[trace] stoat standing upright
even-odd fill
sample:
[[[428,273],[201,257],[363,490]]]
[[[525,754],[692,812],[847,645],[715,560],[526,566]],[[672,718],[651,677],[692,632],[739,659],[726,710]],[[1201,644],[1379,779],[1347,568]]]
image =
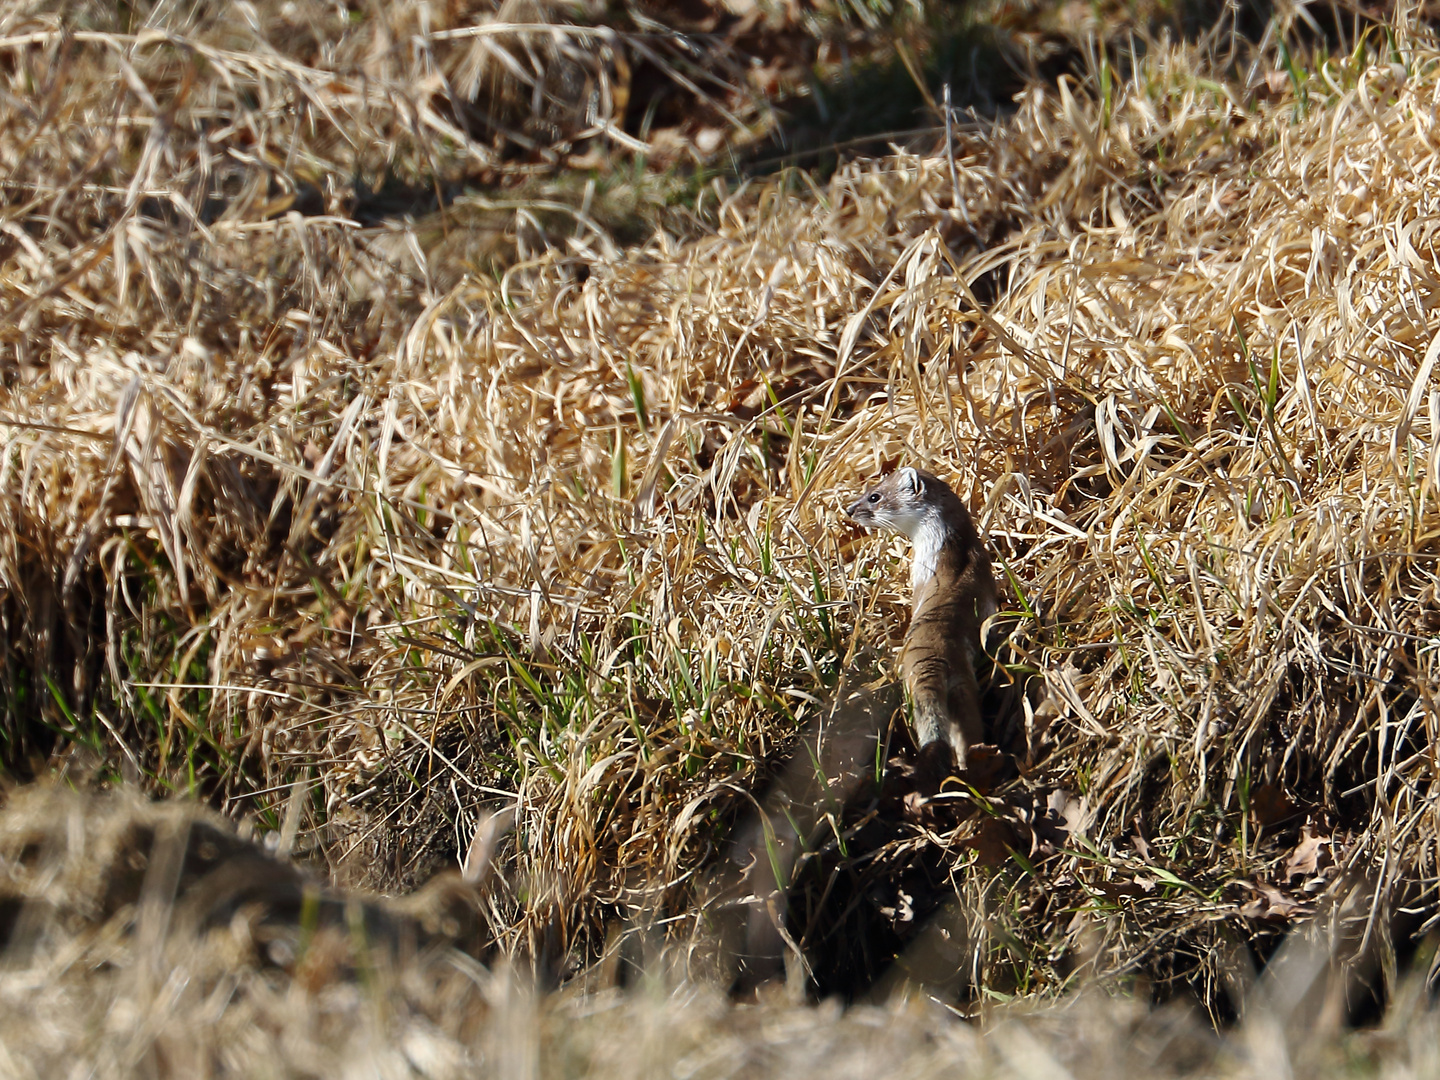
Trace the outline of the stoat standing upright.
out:
[[[968,748],[984,741],[975,666],[981,650],[980,625],[996,611],[996,590],[988,556],[965,505],[945,482],[928,473],[907,466],[892,473],[846,509],[850,517],[866,528],[885,528],[907,535],[913,543],[911,578],[913,594],[912,616],[901,654],[902,678],[913,705],[914,733],[920,752],[920,775],[937,787],[953,768],[966,769]]]

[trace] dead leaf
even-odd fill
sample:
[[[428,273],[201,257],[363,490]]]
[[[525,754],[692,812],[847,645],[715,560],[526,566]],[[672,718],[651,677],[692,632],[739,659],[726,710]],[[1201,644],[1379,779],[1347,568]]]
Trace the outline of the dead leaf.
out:
[[[1063,788],[1056,788],[1047,797],[1047,807],[1052,817],[1058,819],[1056,827],[1067,833],[1074,834],[1079,831],[1084,815],[1082,803]]]
[[[1265,784],[1251,792],[1250,803],[1251,815],[1258,825],[1267,829],[1290,817],[1294,812],[1294,805],[1278,785]]]
[[[981,825],[977,833],[965,843],[977,852],[976,862],[981,866],[992,867],[1001,865],[1009,859],[1016,844],[1016,837],[1012,826],[1005,820],[998,818],[987,818]]]
[[[1254,891],[1257,895],[1240,907],[1239,911],[1242,916],[1251,919],[1257,919],[1286,921],[1296,916],[1311,914],[1313,909],[1306,905],[1296,901],[1274,886],[1257,880],[1253,882],[1240,882],[1241,885]]]
[[[1301,839],[1287,859],[1284,868],[1284,877],[1287,882],[1298,875],[1307,878],[1314,876],[1319,868],[1319,862],[1326,847],[1331,843],[1331,838],[1314,835],[1308,822],[1302,829]]]
[[[904,795],[902,802],[902,816],[906,821],[926,827],[932,826],[935,822],[935,811],[932,801],[921,792],[917,790],[912,790]]]
[[[1005,766],[1005,757],[997,746],[986,744],[978,744],[967,748],[967,767],[965,771],[965,779],[984,795],[994,786]]]
[[[1141,817],[1137,814],[1133,821],[1135,830],[1130,839],[1132,845],[1143,861],[1148,863],[1152,861],[1149,845],[1143,834]]]

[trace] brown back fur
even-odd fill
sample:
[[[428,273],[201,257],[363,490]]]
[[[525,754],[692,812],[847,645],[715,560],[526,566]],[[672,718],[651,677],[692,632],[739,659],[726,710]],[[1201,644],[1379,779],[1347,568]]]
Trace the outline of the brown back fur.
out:
[[[934,554],[933,574],[922,578],[917,566],[911,621],[901,653],[901,673],[913,706],[915,740],[921,752],[921,771],[934,787],[954,768],[966,769],[968,748],[985,740],[974,664],[981,651],[980,625],[996,608],[996,591],[988,556],[966,508],[946,482],[920,470],[902,469],[892,474],[854,503],[847,512],[863,525],[893,529],[909,535],[916,544],[916,560]],[[935,532],[935,521],[944,527]]]

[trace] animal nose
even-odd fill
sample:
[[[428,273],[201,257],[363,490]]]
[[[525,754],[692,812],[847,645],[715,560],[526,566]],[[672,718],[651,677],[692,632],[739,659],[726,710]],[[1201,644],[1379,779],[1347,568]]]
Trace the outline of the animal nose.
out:
[[[862,504],[862,500],[857,500],[845,509],[845,513],[852,518],[857,518],[857,513],[861,508]]]

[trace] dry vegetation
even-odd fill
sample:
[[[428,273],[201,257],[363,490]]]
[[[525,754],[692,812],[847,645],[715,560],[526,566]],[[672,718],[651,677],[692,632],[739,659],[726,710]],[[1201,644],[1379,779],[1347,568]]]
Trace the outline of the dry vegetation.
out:
[[[1331,1018],[1313,1008],[1327,954],[1293,937],[1248,994],[1245,1025],[1222,1040],[1194,1012],[1090,990],[1040,1008],[1018,1004],[988,1008],[983,1031],[922,996],[899,994],[842,1008],[834,999],[815,1007],[775,993],[740,1008],[726,1001],[718,987],[688,978],[675,956],[653,957],[644,978],[628,991],[579,985],[540,995],[506,963],[487,968],[451,947],[418,907],[344,897],[235,836],[224,822],[177,803],[143,803],[132,796],[87,799],[39,786],[13,796],[0,819],[0,852],[7,870],[5,963],[0,968],[0,1065],[8,1076],[219,1076],[536,1077],[967,1076],[1027,1079],[1137,1075],[1262,1079],[1306,1070],[1400,1078],[1433,1075],[1440,1062],[1440,1035],[1419,977],[1408,979],[1380,1029],[1337,1039]]]
[[[247,1074],[272,1057],[318,1073],[364,1015],[390,1071],[444,1075],[510,1053],[515,1073],[619,1070],[616,1026],[649,1030],[655,1071],[727,1072],[742,1045],[767,1069],[814,1068],[808,1025],[857,1056],[905,1053],[915,1076],[968,1061],[997,1075],[1032,1075],[1071,1038],[1030,1019],[991,1045],[937,1015],[895,1004],[833,1016],[777,1003],[769,1020],[728,1010],[705,989],[734,973],[726,936],[745,911],[735,862],[758,852],[757,807],[772,824],[765,861],[793,879],[785,954],[792,990],[880,996],[892,956],[954,1007],[1136,976],[1225,1011],[1228,980],[1309,916],[1346,975],[1322,981],[1326,1024],[1373,990],[1396,995],[1403,964],[1436,915],[1437,487],[1440,483],[1436,212],[1440,50],[1418,25],[1374,28],[1333,56],[1299,49],[1284,20],[1252,51],[1221,31],[1195,45],[1154,41],[1118,69],[1098,46],[1083,74],[1027,90],[1011,115],[835,171],[750,180],[644,169],[621,122],[643,50],[737,146],[775,120],[738,80],[701,87],[680,63],[699,39],[646,26],[587,28],[585,9],[536,5],[365,8],[266,3],[184,10],[6,4],[0,11],[0,377],[1,756],[10,775],[193,794],[346,886],[405,893],[464,862],[477,905],[463,944],[489,966],[401,963],[368,981],[303,975],[304,949],[254,962],[237,934],[168,933],[139,895],[107,907],[60,872],[113,806],[32,802],[8,811],[13,838],[41,819],[50,832],[0,851],[14,923],[35,933],[0,981],[11,1016],[68,1017],[24,1049],[8,1025],[0,1053],[39,1076],[73,1054],[113,1076],[154,1066]],[[850,530],[837,511],[863,482],[902,458],[953,478],[988,536],[1009,606],[991,632],[996,766],[969,789],[924,807],[908,796],[904,729],[883,703],[907,600],[901,548]],[[1141,1053],[1169,1017],[1081,1005],[1096,1057]],[[553,1001],[515,991],[506,963],[576,981]],[[1434,1023],[1416,1018],[1394,1075],[1434,1054]],[[1251,1057],[1199,1057],[1239,1076],[1288,1044],[1272,1031]],[[583,993],[658,966],[651,998]],[[873,737],[837,767],[833,743],[855,730]],[[847,774],[813,799],[812,763]],[[714,146],[679,124],[668,147]],[[726,58],[741,46],[717,31],[703,41]]]

